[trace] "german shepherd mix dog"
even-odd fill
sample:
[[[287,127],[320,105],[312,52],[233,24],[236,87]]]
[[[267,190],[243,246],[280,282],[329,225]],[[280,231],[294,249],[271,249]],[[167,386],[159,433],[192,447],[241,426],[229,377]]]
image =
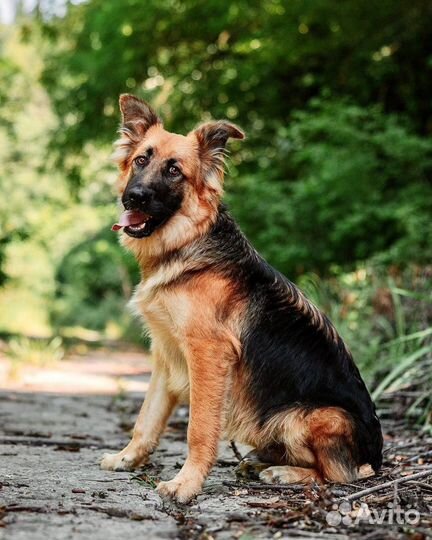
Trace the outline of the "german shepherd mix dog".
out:
[[[131,95],[122,95],[119,102],[122,115],[121,135],[114,157],[121,169],[118,186],[124,211],[113,230],[122,230],[122,243],[135,254],[141,269],[142,279],[135,292],[133,302],[150,330],[154,365],[149,390],[135,426],[132,440],[120,453],[104,455],[101,465],[106,470],[130,470],[145,462],[154,449],[173,409],[180,402],[189,402],[188,456],[182,468],[172,480],[158,483],[159,493],[185,503],[197,494],[217,457],[218,440],[222,436],[253,446],[261,458],[271,464],[259,475],[264,482],[353,482],[362,464],[369,464],[376,472],[382,463],[382,434],[374,405],[349,351],[331,322],[286,278],[274,269],[255,251],[221,202],[223,187],[225,146],[229,138],[244,139],[243,131],[227,121],[205,123],[185,136],[167,132],[158,117],[147,103]]]

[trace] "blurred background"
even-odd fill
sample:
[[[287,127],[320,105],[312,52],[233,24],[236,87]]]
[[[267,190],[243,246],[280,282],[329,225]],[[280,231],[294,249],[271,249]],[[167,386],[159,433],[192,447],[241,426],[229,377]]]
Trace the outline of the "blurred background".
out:
[[[226,201],[252,243],[277,268],[297,283],[333,320],[348,343],[375,396],[399,402],[401,414],[430,429],[432,369],[431,351],[432,321],[431,289],[432,277],[432,3],[428,0],[346,0],[340,3],[333,0],[143,0],[33,1],[2,0],[0,35],[0,355],[2,386],[13,387],[23,374],[65,365],[72,358],[104,357],[112,351],[136,351],[146,347],[140,327],[124,308],[139,277],[135,262],[121,249],[110,227],[117,215],[114,186],[116,171],[109,158],[119,119],[117,95],[126,91],[147,99],[158,109],[168,129],[183,133],[209,118],[227,118],[245,129],[248,137],[244,143],[231,145]]]

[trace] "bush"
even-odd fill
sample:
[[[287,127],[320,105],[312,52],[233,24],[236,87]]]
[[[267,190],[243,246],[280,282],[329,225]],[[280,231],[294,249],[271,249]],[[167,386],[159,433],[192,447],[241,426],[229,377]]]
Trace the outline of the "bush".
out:
[[[432,211],[432,141],[413,134],[401,119],[384,114],[378,107],[363,108],[343,102],[313,100],[308,109],[294,113],[291,125],[278,129],[275,155],[262,166],[266,174],[243,177],[232,185],[231,203],[233,211],[257,247],[280,269],[290,274],[298,274],[304,271],[328,272],[334,265],[352,269],[356,263],[374,257],[385,263],[427,262],[432,256],[432,229],[429,224]]]
[[[77,245],[66,255],[60,264],[57,273],[56,280],[58,284],[54,306],[51,316],[53,326],[59,328],[65,326],[80,326],[94,330],[104,330],[110,321],[120,327],[125,325],[127,316],[124,305],[131,295],[134,284],[138,283],[139,277],[137,266],[133,258],[119,245],[117,236],[111,230],[107,224],[96,236]]]

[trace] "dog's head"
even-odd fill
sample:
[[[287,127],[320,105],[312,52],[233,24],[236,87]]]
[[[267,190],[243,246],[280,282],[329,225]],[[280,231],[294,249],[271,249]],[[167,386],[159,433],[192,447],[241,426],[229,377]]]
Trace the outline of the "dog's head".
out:
[[[119,190],[124,211],[114,229],[123,229],[129,238],[154,245],[157,237],[160,249],[174,249],[176,241],[180,243],[193,233],[191,228],[201,226],[206,222],[211,223],[216,214],[223,187],[225,147],[229,138],[244,139],[244,134],[238,127],[226,121],[210,122],[199,127],[185,136],[166,131],[157,115],[147,103],[131,95],[125,94],[120,96],[120,109],[122,114],[121,137],[115,144],[116,148],[113,157],[120,167]],[[131,248],[135,243],[129,242]]]

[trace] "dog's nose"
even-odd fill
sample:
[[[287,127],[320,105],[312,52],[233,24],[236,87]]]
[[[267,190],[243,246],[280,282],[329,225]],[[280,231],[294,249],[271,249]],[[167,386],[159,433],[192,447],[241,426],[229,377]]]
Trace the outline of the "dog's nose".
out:
[[[143,186],[133,186],[125,191],[122,198],[122,203],[126,209],[143,208],[151,202],[153,191]]]

